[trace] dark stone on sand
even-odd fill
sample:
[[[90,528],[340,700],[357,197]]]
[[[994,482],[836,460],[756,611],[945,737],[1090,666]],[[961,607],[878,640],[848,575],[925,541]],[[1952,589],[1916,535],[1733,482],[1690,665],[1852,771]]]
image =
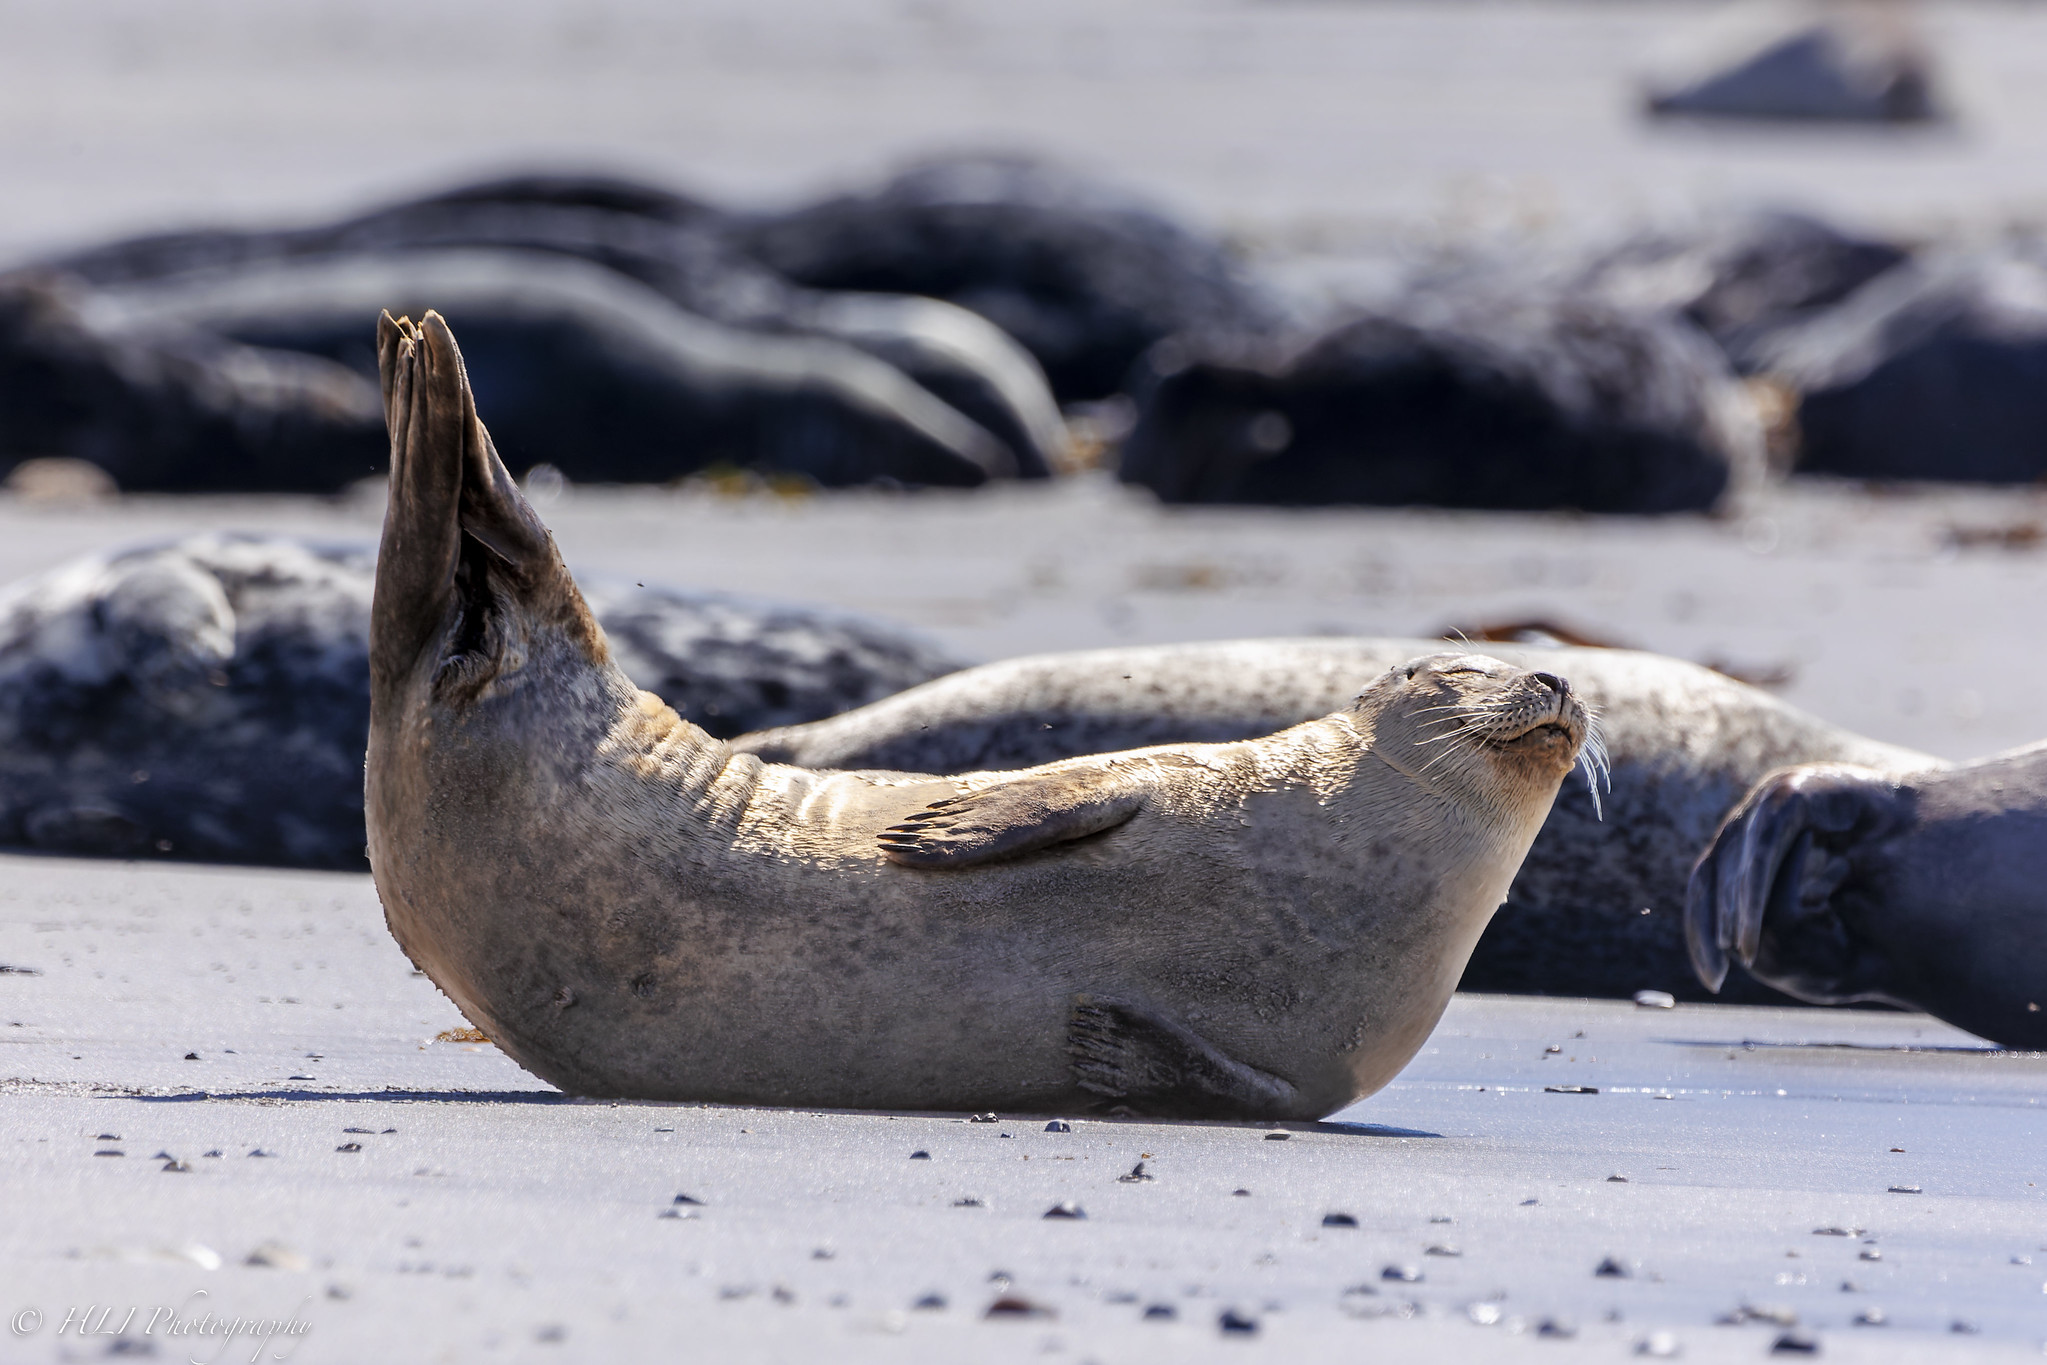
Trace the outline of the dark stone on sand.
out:
[[[1747,10],[1757,19],[1746,33],[1725,34],[1733,39],[1702,49],[1688,70],[1673,71],[1651,82],[1645,103],[1654,115],[1796,122],[1915,123],[1939,118],[1931,58],[1906,23],[1902,8],[1870,5],[1821,8],[1787,4],[1773,10]]]
[[[1346,1213],[1332,1212],[1324,1216],[1321,1221],[1322,1227],[1337,1228],[1358,1228],[1359,1224],[1355,1216]]]
[[[368,614],[374,564],[368,550],[224,533],[82,560],[0,590],[0,843],[86,856],[147,856],[337,869],[363,868],[362,768],[368,726]],[[690,719],[719,735],[832,714],[946,672],[951,664],[917,642],[858,619],[597,581],[584,586],[622,668]]]
[[[1218,1316],[1218,1330],[1225,1335],[1254,1335],[1258,1333],[1260,1325],[1256,1318],[1233,1309],[1226,1309]]]
[[[1798,394],[1799,451],[1794,471],[1876,479],[2029,483],[2047,471],[2047,267],[2017,253],[2004,255],[1953,255],[1916,262],[1880,276],[1835,308],[1769,338],[1756,355],[1757,366]]]
[[[1113,190],[1028,158],[970,156],[937,160],[910,169],[876,190],[839,196],[739,229],[735,237],[758,259],[786,278],[815,288],[917,294],[945,299],[987,317],[1035,355],[1061,401],[1100,398],[1119,389],[1137,356],[1164,337],[1186,331],[1236,334],[1268,327],[1273,311],[1222,247]]]
[[[1084,1220],[1087,1216],[1085,1210],[1075,1203],[1068,1201],[1062,1201],[1049,1209],[1041,1216],[1045,1219],[1060,1220]]]
[[[1564,508],[1613,513],[1663,513],[1711,509],[1733,484],[1761,466],[1761,433],[1720,353],[1692,328],[1671,317],[1623,311],[1591,297],[1451,284],[1354,318],[1300,348],[1283,349],[1264,343],[1221,345],[1174,337],[1148,352],[1134,388],[1141,412],[1122,453],[1121,477],[1175,503],[1427,505],[1518,510]]]

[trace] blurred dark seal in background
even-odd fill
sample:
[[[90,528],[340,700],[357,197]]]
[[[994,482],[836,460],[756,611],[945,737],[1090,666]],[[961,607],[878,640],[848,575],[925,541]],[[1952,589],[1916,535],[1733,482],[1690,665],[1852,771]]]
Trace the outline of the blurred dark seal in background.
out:
[[[944,298],[987,317],[1035,354],[1061,401],[1101,398],[1120,389],[1136,359],[1154,342],[1183,331],[1241,334],[1271,326],[1275,310],[1226,250],[1121,192],[1028,157],[964,156],[919,164],[874,191],[848,194],[752,223],[738,232],[744,248],[782,276],[815,288],[910,293]]]
[[[1136,386],[1141,415],[1122,452],[1121,478],[1151,488],[1166,502],[1426,505],[1499,509],[1574,508],[1590,512],[1661,513],[1710,509],[1732,488],[1761,477],[1762,431],[1718,351],[1693,329],[1660,316],[1543,290],[1503,291],[1481,287],[1428,290],[1345,322],[1296,349],[1169,338],[1146,356],[1147,373]]]

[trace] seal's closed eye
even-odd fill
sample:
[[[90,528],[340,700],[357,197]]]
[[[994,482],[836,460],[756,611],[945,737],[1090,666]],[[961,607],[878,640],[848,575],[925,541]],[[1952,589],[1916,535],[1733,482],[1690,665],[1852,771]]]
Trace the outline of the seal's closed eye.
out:
[[[976,865],[1089,836],[1120,825],[1135,815],[1144,802],[1144,794],[1117,781],[1113,774],[1094,769],[1023,777],[931,803],[925,811],[883,831],[878,837],[886,858],[909,867],[950,868]]]

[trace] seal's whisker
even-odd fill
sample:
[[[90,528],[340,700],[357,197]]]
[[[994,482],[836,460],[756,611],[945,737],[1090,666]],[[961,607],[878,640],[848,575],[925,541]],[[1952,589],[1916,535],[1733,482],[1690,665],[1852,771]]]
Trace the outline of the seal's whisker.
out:
[[[1422,765],[1419,771],[1426,773],[1448,758],[1455,756],[1465,756],[1476,750],[1478,744],[1471,737],[1487,727],[1475,724],[1467,729],[1439,738],[1468,741],[1463,743],[1452,744],[1442,750]]]
[[[1610,794],[1612,785],[1610,759],[1597,712],[1588,706],[1585,711],[1586,727],[1576,766],[1584,775],[1593,802],[1596,818],[1603,820],[1602,785]]]
[[[1450,713],[1449,717],[1424,722],[1428,724],[1444,724],[1449,720],[1485,718],[1504,714],[1514,709],[1513,705],[1495,700],[1477,702],[1463,701],[1424,708],[1416,714],[1428,714],[1442,712]]]
[[[1475,716],[1458,718],[1465,722],[1457,729],[1416,741],[1421,744],[1432,744],[1456,740],[1491,728],[1491,717]]]

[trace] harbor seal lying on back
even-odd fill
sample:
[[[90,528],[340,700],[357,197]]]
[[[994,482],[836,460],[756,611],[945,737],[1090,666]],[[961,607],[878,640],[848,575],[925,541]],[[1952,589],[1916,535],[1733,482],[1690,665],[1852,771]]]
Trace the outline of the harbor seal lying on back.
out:
[[[579,1094],[789,1105],[932,1109],[1111,1109],[1179,1116],[1318,1118],[1385,1084],[1424,1041],[1586,737],[1589,718],[1563,679],[1470,655],[1434,655],[1384,673],[1343,710],[1257,741],[1155,748],[964,778],[798,770],[736,753],[631,684],[477,419],[451,332],[433,312],[418,327],[383,319],[380,341],[394,473],[373,604],[367,810],[372,866],[391,930],[414,961],[517,1062]]]
[[[1687,940],[1701,981],[1718,991],[1733,961],[1800,1000],[1823,1004],[1875,1001],[1921,1010],[2010,1048],[2047,1049],[2047,745],[2036,745],[1946,770],[1903,775],[1840,764],[1810,765],[1770,775],[1730,816],[1692,878],[1686,910]]]
[[[1599,714],[1612,772],[1603,812],[1586,782],[1569,780],[1465,973],[1465,989],[1625,997],[1649,987],[1691,999],[1707,998],[1690,967],[1680,922],[1687,877],[1725,814],[1767,771],[1801,762],[1839,761],[1897,770],[1937,766],[1938,760],[1835,728],[1758,690],[1696,665],[1633,651],[1591,648],[1544,649],[1486,644],[1486,652],[1516,665],[1560,672]],[[1341,707],[1361,678],[1443,644],[1413,639],[1310,638],[1199,643],[1033,656],[971,668],[829,719],[738,738],[733,745],[769,760],[830,768],[893,768],[940,773],[1025,766],[1090,753],[1152,744],[1240,739],[1285,727]],[[1781,1002],[1776,993],[1739,978],[1727,986],[1729,1000]]]

